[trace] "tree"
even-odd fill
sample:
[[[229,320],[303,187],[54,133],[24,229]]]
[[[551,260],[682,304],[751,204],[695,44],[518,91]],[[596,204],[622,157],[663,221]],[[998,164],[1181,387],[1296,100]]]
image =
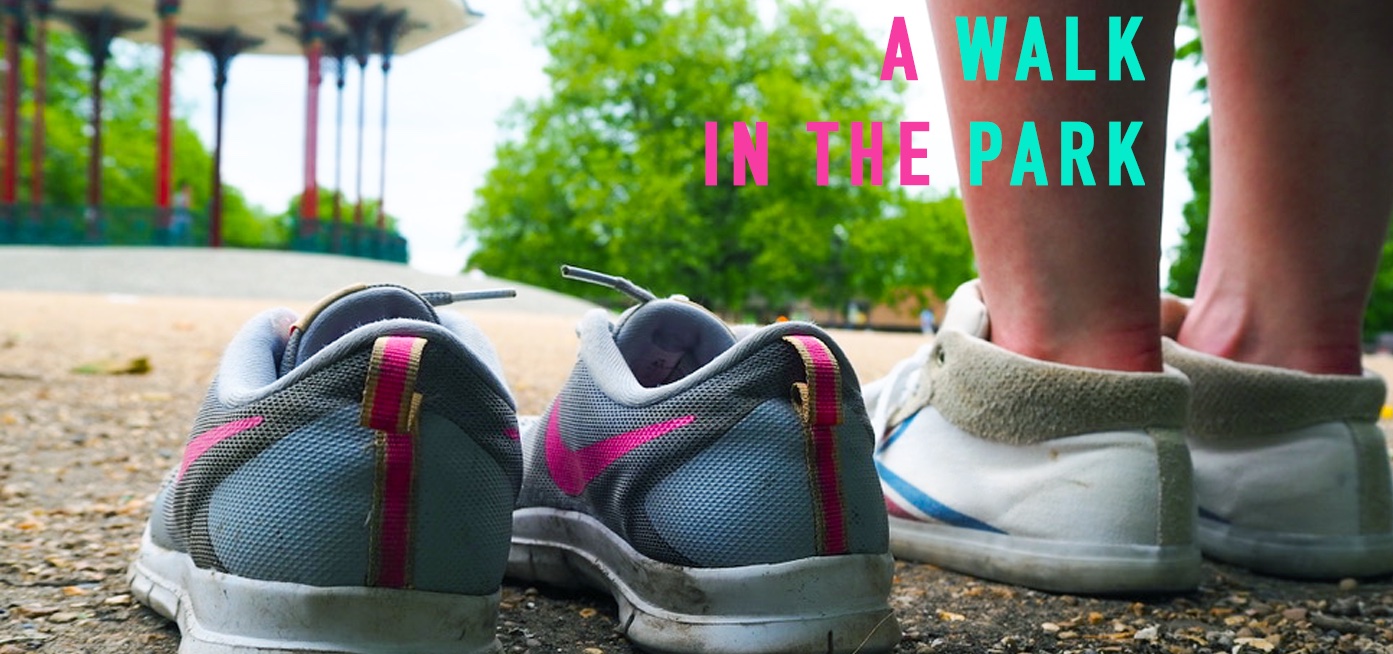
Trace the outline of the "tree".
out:
[[[1181,229],[1181,239],[1169,272],[1168,292],[1184,297],[1193,297],[1197,285],[1207,234],[1210,199],[1210,178],[1209,119],[1207,116],[1198,126],[1183,137],[1179,145],[1180,149],[1188,154],[1186,175],[1195,196],[1183,206],[1184,225]],[[1202,44],[1198,32],[1198,23],[1194,0],[1186,0],[1182,5],[1180,24],[1196,31],[1196,37],[1176,50],[1176,60],[1187,60],[1197,65],[1203,62]],[[1200,77],[1194,90],[1201,93],[1208,104],[1207,77]]]
[[[913,266],[931,270],[941,263],[907,247],[886,247],[907,232],[915,219],[937,215],[926,204],[891,186],[853,186],[848,181],[851,122],[884,121],[882,161],[885,180],[893,179],[904,83],[879,81],[884,44],[875,44],[848,13],[829,6],[824,0],[779,1],[777,17],[763,23],[751,0],[530,0],[533,15],[545,24],[542,40],[552,59],[546,69],[552,93],[544,99],[515,107],[504,125],[511,136],[497,148],[495,162],[466,219],[477,245],[467,264],[496,275],[603,299],[614,297],[603,291],[561,280],[555,265],[564,262],[618,274],[663,293],[681,292],[713,308],[737,314],[752,306],[785,307],[801,299],[841,309],[850,298],[885,300],[904,290],[896,286],[928,281],[937,285],[952,274],[904,274],[885,278],[881,273]],[[767,186],[731,186],[733,122],[767,122],[769,151]],[[814,174],[818,139],[806,129],[808,121],[837,121],[842,127],[830,140],[831,185],[819,187]],[[722,186],[705,186],[705,122],[720,123]],[[916,244],[935,236],[927,228],[940,226],[948,242],[965,241],[961,220],[932,223],[907,243]],[[945,265],[945,270],[962,268],[960,260]]]
[[[972,247],[966,230],[965,215],[961,199],[955,194],[937,198],[912,196],[901,193],[894,215],[870,221],[851,235],[852,269],[856,288],[867,297],[896,303],[912,298],[924,306],[930,301],[927,291],[931,291],[938,298],[945,298],[959,285],[975,276]]]
[[[295,220],[300,215],[301,199],[298,195],[290,198],[286,209],[276,217],[275,222],[281,230],[285,230],[286,238]],[[320,187],[318,191],[318,215],[321,221],[332,223],[334,214],[333,209],[334,189]],[[377,198],[364,198],[363,220],[366,227],[376,228],[379,203]],[[341,223],[348,225],[354,224],[356,201],[341,197]],[[385,224],[388,232],[397,232],[398,218],[387,213]]]

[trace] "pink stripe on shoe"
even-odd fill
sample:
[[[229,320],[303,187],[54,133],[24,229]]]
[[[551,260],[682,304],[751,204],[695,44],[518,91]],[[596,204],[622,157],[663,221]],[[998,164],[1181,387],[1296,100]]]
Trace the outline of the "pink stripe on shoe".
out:
[[[409,415],[409,404],[414,388],[420,352],[419,347],[424,344],[424,339],[392,336],[380,339],[373,356],[373,371],[369,373],[369,384],[368,393],[372,393],[371,402],[364,407],[370,411],[367,426],[384,431],[406,431],[408,427],[400,422]]]
[[[389,336],[379,338],[375,344],[365,384],[361,424],[377,431],[378,471],[376,482],[377,507],[373,540],[373,562],[370,585],[401,589],[410,585],[410,538],[412,526],[415,455],[415,440],[418,433],[418,414],[421,397],[416,391],[416,378],[426,340],[413,337]]]
[[[803,341],[812,364],[812,374],[816,377],[816,382],[812,389],[816,395],[811,398],[816,404],[818,424],[834,425],[841,423],[841,416],[839,368],[834,356],[820,340],[809,337],[796,337]]]
[[[822,499],[825,527],[826,554],[841,554],[847,552],[844,508],[842,502],[834,430],[829,426],[815,426],[813,430],[818,478]]]
[[[414,473],[414,436],[408,433],[387,433],[385,438],[380,527],[379,532],[378,572],[376,585],[383,587],[400,588],[407,584],[407,562],[409,557],[410,535],[410,522],[412,510],[412,485]]]
[[[805,365],[805,377],[808,388],[804,416],[808,445],[811,473],[815,483],[819,516],[821,553],[827,555],[842,554],[848,552],[845,507],[842,499],[835,427],[842,422],[840,370],[836,358],[823,341],[815,337],[802,335],[784,337],[798,351]]]
[[[181,479],[193,463],[211,448],[221,442],[259,425],[265,420],[262,416],[253,416],[225,424],[204,432],[192,438],[186,447],[176,479]]]

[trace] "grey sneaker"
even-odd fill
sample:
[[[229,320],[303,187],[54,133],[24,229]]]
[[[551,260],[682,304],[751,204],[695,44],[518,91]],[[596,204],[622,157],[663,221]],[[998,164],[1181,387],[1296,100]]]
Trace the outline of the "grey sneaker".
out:
[[[580,356],[572,375],[545,414],[524,431],[524,482],[516,512],[508,574],[519,579],[565,586],[587,585],[612,593],[618,605],[620,627],[637,646],[662,652],[886,652],[901,636],[887,601],[894,567],[888,551],[886,517],[871,456],[873,441],[853,371],[829,336],[811,324],[790,322],[754,330],[738,339],[722,321],[686,298],[659,299],[622,279],[566,268],[564,274],[622,289],[641,302],[612,324],[605,311],[590,312],[579,325]]]
[[[515,409],[493,350],[475,327],[456,314],[437,313],[430,304],[450,301],[449,294],[418,295],[399,286],[354,287],[329,298],[300,320],[287,310],[273,310],[253,318],[231,342],[197,418],[180,464],[167,476],[129,576],[134,596],[157,612],[179,623],[184,654],[283,652],[481,652],[497,650],[494,626],[510,531],[510,512],[522,477]]]

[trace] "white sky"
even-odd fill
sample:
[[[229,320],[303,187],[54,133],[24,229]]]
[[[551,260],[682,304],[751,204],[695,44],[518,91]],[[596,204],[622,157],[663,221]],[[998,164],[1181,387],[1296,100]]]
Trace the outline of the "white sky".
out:
[[[467,252],[461,244],[463,218],[493,161],[494,146],[502,136],[497,122],[516,100],[537,98],[547,92],[546,52],[535,43],[540,31],[517,0],[470,0],[471,7],[485,14],[482,24],[393,61],[386,204],[410,242],[412,267],[450,275],[461,270]],[[227,94],[224,161],[224,180],[239,187],[253,203],[279,213],[301,189],[304,127],[305,64],[303,58],[244,56],[233,62]],[[905,16],[920,76],[907,93],[906,120],[929,120],[932,130],[916,139],[916,146],[928,148],[928,157],[916,163],[915,172],[931,174],[934,187],[941,190],[959,186],[927,13],[922,0],[833,0],[852,11],[878,42],[885,43],[894,16]],[[183,55],[176,83],[181,105],[190,111],[194,127],[211,144],[212,116],[211,69],[203,55]],[[1175,67],[1167,138],[1170,144],[1201,121],[1206,111],[1191,89],[1200,72],[1187,64]],[[381,74],[374,59],[369,65],[364,193],[375,198],[379,185]],[[1167,154],[1163,246],[1167,251],[1178,241],[1182,205],[1192,196],[1184,175],[1184,159],[1172,147]],[[333,185],[335,96],[332,79],[327,73],[321,101],[319,180],[324,187]],[[354,185],[355,129],[358,77],[356,69],[349,75],[346,97],[343,187],[351,194]]]

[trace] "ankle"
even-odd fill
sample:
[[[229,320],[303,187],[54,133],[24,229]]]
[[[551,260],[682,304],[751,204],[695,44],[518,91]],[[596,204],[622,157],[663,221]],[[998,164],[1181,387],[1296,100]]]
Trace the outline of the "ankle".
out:
[[[1186,316],[1176,336],[1178,344],[1193,350],[1237,362],[1263,365],[1316,374],[1362,375],[1362,350],[1358,326],[1353,320],[1280,312],[1285,318],[1270,317],[1256,307],[1236,302],[1205,302],[1197,301]]]
[[[1144,325],[1063,330],[1031,333],[993,328],[990,341],[1002,348],[1033,359],[1080,367],[1127,372],[1158,372],[1162,370],[1162,352],[1158,325],[1153,324]]]

